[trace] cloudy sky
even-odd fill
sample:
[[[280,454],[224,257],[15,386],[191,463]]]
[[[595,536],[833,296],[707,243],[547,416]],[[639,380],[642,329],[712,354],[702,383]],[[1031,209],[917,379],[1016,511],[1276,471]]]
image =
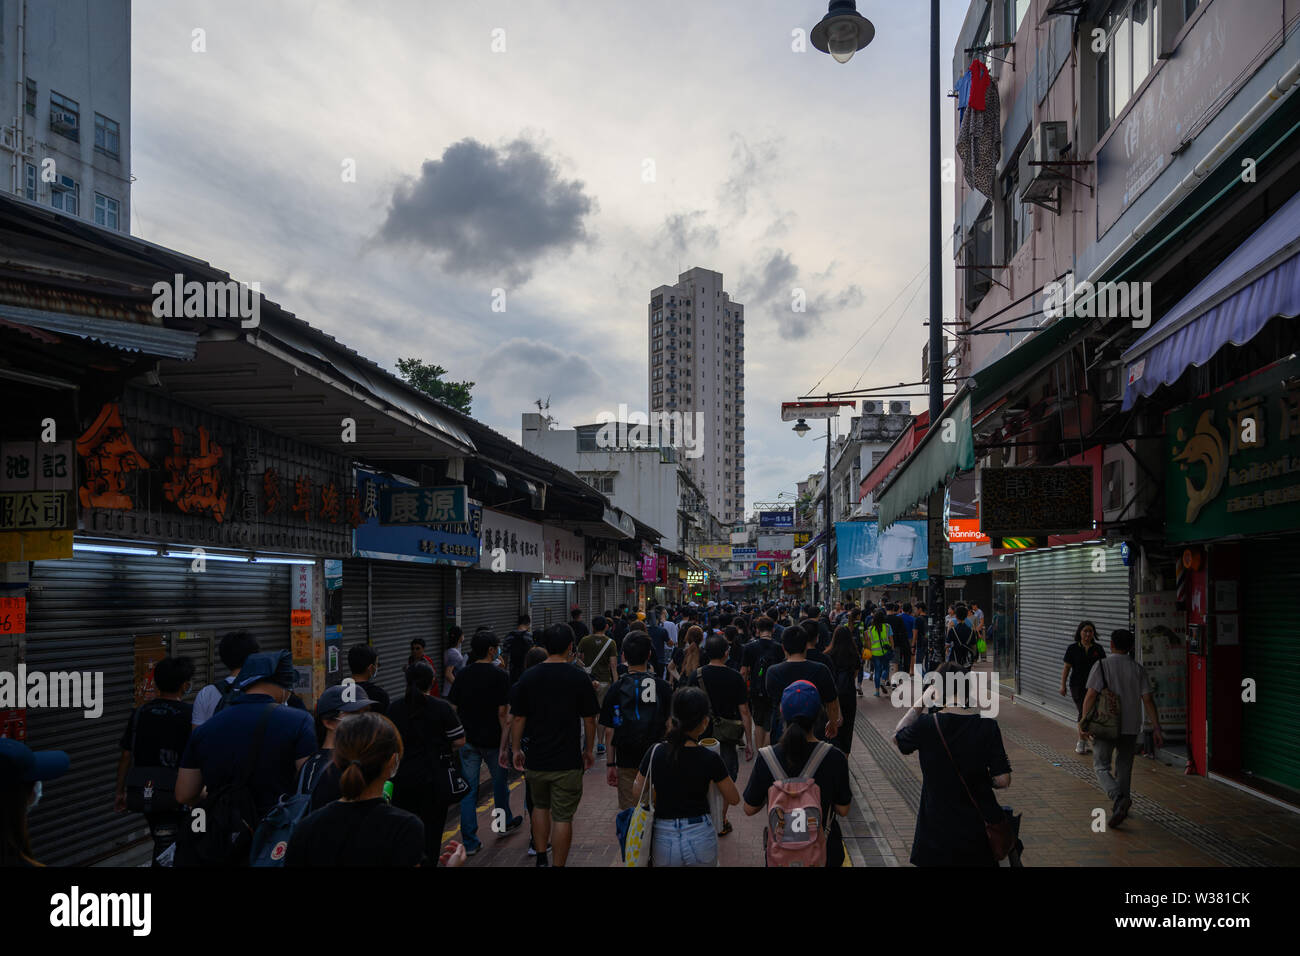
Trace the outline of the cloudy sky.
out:
[[[820,467],[823,448],[779,421],[779,404],[808,392],[890,385],[918,379],[927,310],[927,111],[928,5],[919,0],[864,0],[858,7],[877,27],[876,41],[845,67],[810,48],[798,53],[794,30],[809,30],[826,11],[825,0],[654,0],[650,2],[383,0],[136,0],[133,6],[132,233],[212,262],[384,366],[415,355],[475,382],[473,414],[518,441],[521,414],[546,397],[563,428],[647,399],[647,307],[649,291],[695,265],[722,272],[732,298],[746,305],[747,499],[769,500]],[[943,57],[948,64],[967,2],[944,0]],[[945,251],[946,312],[951,315],[952,259]],[[945,100],[945,156],[951,155],[951,100]],[[791,311],[794,288],[805,290],[807,312]]]

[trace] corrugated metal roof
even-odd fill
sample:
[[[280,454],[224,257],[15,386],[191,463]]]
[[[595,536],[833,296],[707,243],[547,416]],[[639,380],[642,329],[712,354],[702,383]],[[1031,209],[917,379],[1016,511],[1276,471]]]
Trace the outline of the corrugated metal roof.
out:
[[[15,324],[71,335],[105,344],[115,348],[168,358],[189,360],[194,358],[198,337],[195,333],[167,329],[96,317],[62,314],[10,305],[0,304],[0,317]]]

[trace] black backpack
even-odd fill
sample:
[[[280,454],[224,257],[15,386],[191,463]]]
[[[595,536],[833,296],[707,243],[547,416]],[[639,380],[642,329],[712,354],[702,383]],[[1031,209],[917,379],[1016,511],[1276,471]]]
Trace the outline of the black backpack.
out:
[[[214,714],[221,711],[239,695],[239,691],[237,678],[230,680],[223,689],[218,685],[221,695],[221,699],[213,711]]]
[[[753,694],[756,698],[767,699],[768,695],[766,684],[766,680],[769,668],[784,660],[783,646],[772,640],[770,647],[760,652],[756,665],[751,688]]]
[[[607,693],[614,695],[615,704],[619,709],[615,719],[616,723],[612,742],[616,748],[642,749],[657,740],[655,731],[664,725],[661,708],[669,706],[669,701],[657,698],[653,703],[645,701],[642,696],[648,680],[658,695],[658,681],[653,673],[647,672],[630,672],[620,677]]]
[[[193,865],[215,867],[247,865],[254,832],[261,820],[249,784],[258,761],[266,727],[278,705],[268,704],[253,736],[247,762],[234,779],[209,793],[201,805],[190,810],[180,829],[188,849],[189,862]],[[202,829],[195,832],[201,820]]]

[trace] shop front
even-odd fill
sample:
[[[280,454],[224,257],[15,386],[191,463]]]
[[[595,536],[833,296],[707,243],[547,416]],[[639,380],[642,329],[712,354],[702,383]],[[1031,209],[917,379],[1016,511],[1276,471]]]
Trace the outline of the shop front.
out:
[[[531,583],[529,594],[530,611],[534,629],[559,623],[568,623],[576,600],[576,584],[583,579],[586,544],[582,536],[558,527],[542,525],[543,565],[540,577]]]
[[[527,581],[543,572],[543,544],[542,525],[486,507],[482,509],[479,562],[462,572],[460,601],[461,627],[470,635],[480,626],[488,626],[500,637],[514,630],[519,614],[526,609]],[[534,614],[533,627],[542,626]]]

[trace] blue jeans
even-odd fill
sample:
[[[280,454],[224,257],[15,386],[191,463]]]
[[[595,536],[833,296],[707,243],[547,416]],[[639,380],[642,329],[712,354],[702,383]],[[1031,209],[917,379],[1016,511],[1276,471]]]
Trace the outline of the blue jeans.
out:
[[[882,655],[872,657],[873,681],[877,690],[881,689],[883,685],[888,687],[889,665],[893,656],[893,651],[891,650]]]
[[[718,867],[718,838],[710,816],[705,815],[700,823],[700,818],[680,819],[656,819],[653,828],[652,859],[654,867],[679,867],[683,866]]]
[[[478,820],[477,810],[481,765],[486,763],[491,774],[494,788],[494,809],[504,809],[506,824],[513,818],[509,804],[510,793],[507,778],[507,771],[498,764],[498,750],[494,748],[482,748],[467,744],[459,750],[464,776],[470,788],[460,802],[460,817],[463,842],[472,847],[477,841]]]

